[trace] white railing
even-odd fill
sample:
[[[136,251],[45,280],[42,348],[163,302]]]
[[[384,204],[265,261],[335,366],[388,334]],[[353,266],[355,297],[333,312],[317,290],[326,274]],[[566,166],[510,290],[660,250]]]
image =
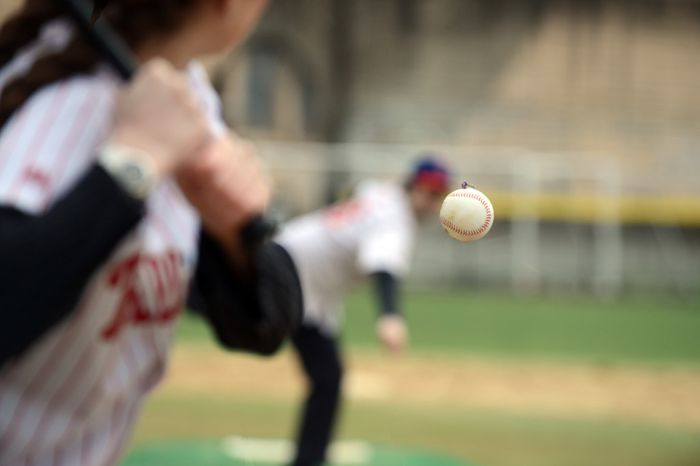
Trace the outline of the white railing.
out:
[[[689,294],[700,292],[700,184],[697,179],[700,169],[669,161],[641,160],[637,163],[589,154],[545,154],[519,149],[466,148],[434,145],[317,144],[262,141],[257,144],[275,179],[283,215],[293,215],[320,207],[328,198],[329,186],[341,187],[366,177],[401,179],[417,155],[431,151],[450,163],[456,176],[455,187],[464,177],[489,195],[494,203],[497,221],[488,238],[466,246],[448,239],[434,223],[421,231],[411,282],[416,285],[504,287],[523,292],[549,290],[588,292],[601,296],[612,296],[636,290]]]

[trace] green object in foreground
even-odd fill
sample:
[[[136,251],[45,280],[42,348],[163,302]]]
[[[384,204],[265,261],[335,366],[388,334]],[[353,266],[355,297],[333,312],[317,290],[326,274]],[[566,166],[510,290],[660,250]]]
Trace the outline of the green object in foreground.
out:
[[[132,451],[120,466],[158,466],[162,465],[175,466],[267,466],[271,465],[282,466],[278,463],[272,463],[256,461],[247,461],[235,459],[226,453],[221,441],[207,441],[203,442],[185,441],[169,442],[159,442],[141,446]],[[353,463],[357,466],[475,466],[438,455],[386,447],[372,446],[372,459],[370,463],[361,464]]]

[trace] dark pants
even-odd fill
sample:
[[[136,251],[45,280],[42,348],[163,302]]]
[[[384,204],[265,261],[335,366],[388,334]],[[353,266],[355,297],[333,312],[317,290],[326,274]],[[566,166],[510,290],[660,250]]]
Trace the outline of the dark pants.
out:
[[[299,356],[301,364],[307,377],[309,390],[303,410],[298,429],[297,438],[297,454],[292,466],[318,466],[323,464],[326,458],[326,450],[331,440],[338,412],[342,383],[343,369],[337,340],[324,334],[315,326],[303,325],[293,339],[293,344]]]

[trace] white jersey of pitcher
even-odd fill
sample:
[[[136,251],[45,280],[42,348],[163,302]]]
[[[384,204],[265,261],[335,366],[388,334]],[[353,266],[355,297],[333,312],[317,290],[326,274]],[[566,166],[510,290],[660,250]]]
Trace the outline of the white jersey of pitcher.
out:
[[[400,277],[408,273],[410,266],[416,227],[416,223],[406,191],[399,185],[375,181],[367,181],[358,185],[352,198],[323,210],[304,215],[291,221],[283,227],[278,240],[291,254],[299,271],[304,295],[305,321],[315,324],[331,334],[337,333],[342,319],[342,301],[347,292],[363,277],[375,272],[385,271]]]

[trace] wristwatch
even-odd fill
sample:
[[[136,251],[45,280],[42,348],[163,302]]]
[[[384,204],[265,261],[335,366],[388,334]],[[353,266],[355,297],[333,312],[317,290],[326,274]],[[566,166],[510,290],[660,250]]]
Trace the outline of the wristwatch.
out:
[[[107,145],[101,151],[97,162],[107,171],[128,194],[137,199],[145,201],[157,180],[156,171],[152,165],[148,162],[148,158],[140,154],[138,149],[125,146],[113,145]]]

